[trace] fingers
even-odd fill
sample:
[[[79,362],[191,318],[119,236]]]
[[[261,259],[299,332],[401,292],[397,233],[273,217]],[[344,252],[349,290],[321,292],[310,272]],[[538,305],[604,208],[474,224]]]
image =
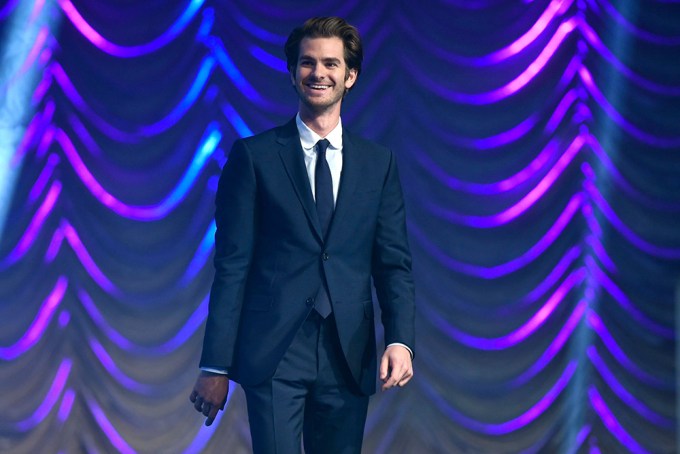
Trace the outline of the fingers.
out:
[[[220,409],[218,406],[211,406],[211,408],[209,412],[206,416],[207,416],[205,423],[206,426],[210,426],[216,418],[217,414]]]
[[[214,422],[219,411],[224,409],[227,399],[229,387],[229,380],[227,376],[222,374],[209,374],[202,371],[197,380],[196,384],[189,397],[195,409],[206,418],[205,424],[208,426]]]
[[[384,391],[393,387],[396,385],[398,376],[397,374],[399,373],[396,369],[392,369],[391,372],[390,376],[383,379],[384,382],[382,386],[382,390]]]
[[[399,383],[402,378],[404,371],[400,368],[393,368],[389,377],[382,386],[382,390],[384,391],[391,388],[395,386]]]
[[[379,375],[381,380],[385,381],[388,375],[389,359],[389,358],[385,353],[382,357],[380,365],[380,371]]]
[[[410,381],[413,376],[412,368],[406,367],[402,367],[393,369],[389,379],[386,380],[382,387],[383,391],[391,388],[395,386],[403,387]]]
[[[402,387],[406,385],[411,379],[413,377],[413,373],[412,368],[411,370],[407,370],[406,372],[399,381],[398,380],[397,386]]]
[[[197,396],[194,401],[194,407],[197,411],[202,413],[203,411],[202,409],[204,401],[202,397],[201,396]]]
[[[203,414],[206,418],[205,425],[209,426],[213,423],[216,418],[218,412],[223,406],[213,404],[204,400],[195,390],[190,396],[191,403],[194,403],[194,408],[199,412]]]
[[[205,416],[207,417],[212,413],[216,414],[220,407],[211,403],[207,401],[194,390],[190,396],[190,401],[194,404],[194,408]]]
[[[406,385],[410,381],[413,376],[413,369],[410,354],[403,351],[399,348],[391,349],[391,348],[386,351],[381,360],[380,377],[383,382],[382,389],[384,391],[393,387],[397,386],[401,387]]]

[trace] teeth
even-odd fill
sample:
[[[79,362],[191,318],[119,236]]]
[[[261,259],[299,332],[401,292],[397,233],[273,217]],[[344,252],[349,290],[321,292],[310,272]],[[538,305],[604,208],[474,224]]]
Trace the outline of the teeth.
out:
[[[329,88],[328,86],[320,85],[310,84],[309,86],[314,89],[324,89]]]

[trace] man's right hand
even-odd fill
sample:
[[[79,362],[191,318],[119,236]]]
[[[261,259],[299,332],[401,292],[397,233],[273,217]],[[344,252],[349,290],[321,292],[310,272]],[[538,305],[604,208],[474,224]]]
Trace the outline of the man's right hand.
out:
[[[224,409],[229,388],[229,379],[227,375],[214,373],[205,371],[201,371],[190,396],[190,400],[194,405],[195,409],[206,417],[205,425],[210,426],[216,417],[218,411]]]

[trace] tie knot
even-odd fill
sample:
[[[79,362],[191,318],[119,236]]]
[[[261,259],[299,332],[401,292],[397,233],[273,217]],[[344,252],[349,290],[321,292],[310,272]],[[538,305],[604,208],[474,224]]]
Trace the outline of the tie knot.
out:
[[[320,154],[324,154],[330,144],[330,143],[327,139],[323,139],[318,141],[316,145],[317,153]]]

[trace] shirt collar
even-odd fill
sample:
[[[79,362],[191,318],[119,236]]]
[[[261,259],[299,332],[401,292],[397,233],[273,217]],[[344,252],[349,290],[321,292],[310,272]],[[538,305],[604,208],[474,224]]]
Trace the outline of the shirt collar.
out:
[[[296,123],[303,149],[308,150],[313,149],[317,142],[323,138],[307,126],[301,119],[299,113],[296,116]],[[325,137],[330,143],[330,147],[333,149],[342,149],[343,142],[342,141],[342,122],[340,117],[337,126]]]

